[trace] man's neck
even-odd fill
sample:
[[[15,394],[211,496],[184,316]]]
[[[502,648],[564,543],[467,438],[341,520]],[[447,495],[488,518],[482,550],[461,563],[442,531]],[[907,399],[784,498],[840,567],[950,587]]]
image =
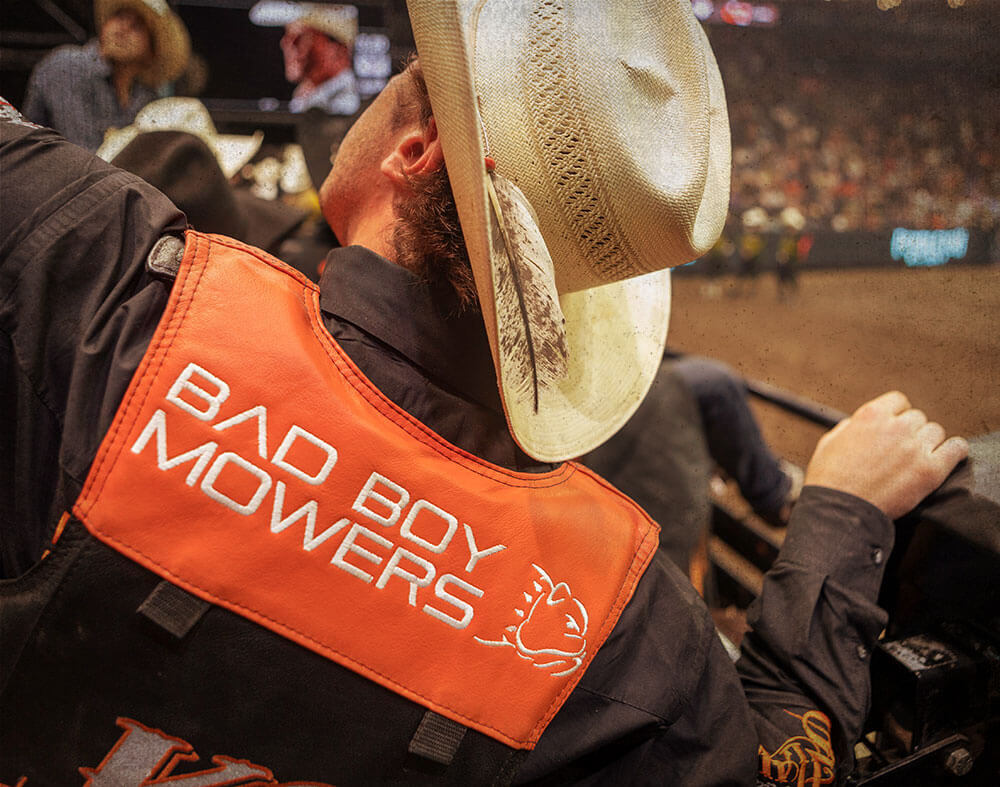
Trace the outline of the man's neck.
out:
[[[395,261],[395,248],[392,241],[393,230],[396,220],[396,215],[391,203],[385,202],[366,211],[353,226],[345,228],[342,246],[357,245],[364,247],[391,261]]]
[[[124,108],[128,106],[133,86],[142,67],[136,63],[111,62],[111,78],[117,100],[120,107]]]

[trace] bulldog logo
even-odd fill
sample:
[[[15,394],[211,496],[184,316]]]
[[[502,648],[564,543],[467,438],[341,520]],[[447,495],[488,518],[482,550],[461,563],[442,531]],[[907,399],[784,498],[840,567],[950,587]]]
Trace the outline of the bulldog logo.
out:
[[[551,671],[553,678],[572,674],[580,667],[586,655],[588,616],[585,606],[573,596],[569,586],[563,582],[555,584],[544,570],[532,563],[538,577],[532,582],[533,592],[524,592],[525,609],[517,608],[514,611],[520,622],[507,626],[500,640],[474,639],[482,644],[493,647],[512,647],[521,658],[532,662],[534,667]]]

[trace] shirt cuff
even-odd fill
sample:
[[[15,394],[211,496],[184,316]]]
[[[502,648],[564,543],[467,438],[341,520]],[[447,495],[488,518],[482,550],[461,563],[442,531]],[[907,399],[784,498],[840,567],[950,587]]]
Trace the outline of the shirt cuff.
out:
[[[894,524],[880,509],[859,497],[831,488],[810,485],[804,487],[790,518],[787,535],[776,562],[792,564],[827,576],[843,585],[851,587],[873,599],[877,596],[885,566],[894,543]]]

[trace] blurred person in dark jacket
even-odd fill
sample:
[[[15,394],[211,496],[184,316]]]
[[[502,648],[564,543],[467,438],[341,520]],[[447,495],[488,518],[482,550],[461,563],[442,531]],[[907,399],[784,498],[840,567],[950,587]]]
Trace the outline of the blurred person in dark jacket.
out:
[[[190,225],[200,231],[228,235],[274,254],[279,254],[283,243],[305,221],[306,213],[277,199],[267,200],[256,196],[247,189],[233,188],[221,168],[213,152],[201,138],[187,132],[166,130],[140,133],[113,158],[110,163],[136,174],[168,196],[185,214]],[[314,268],[309,274],[314,279],[317,275]]]

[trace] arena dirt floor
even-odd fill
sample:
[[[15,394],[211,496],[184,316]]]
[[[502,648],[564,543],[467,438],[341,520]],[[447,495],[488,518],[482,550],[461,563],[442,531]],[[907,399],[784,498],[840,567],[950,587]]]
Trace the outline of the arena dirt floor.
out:
[[[796,297],[779,300],[774,274],[761,273],[753,290],[729,276],[712,281],[697,274],[673,276],[673,307],[668,345],[676,350],[710,356],[727,362],[746,377],[769,383],[848,413],[867,400],[890,389],[899,389],[950,432],[970,436],[1000,430],[1000,265],[891,270],[879,269],[803,272]],[[770,405],[754,404],[767,438],[780,454],[804,465],[823,429],[779,413]]]

